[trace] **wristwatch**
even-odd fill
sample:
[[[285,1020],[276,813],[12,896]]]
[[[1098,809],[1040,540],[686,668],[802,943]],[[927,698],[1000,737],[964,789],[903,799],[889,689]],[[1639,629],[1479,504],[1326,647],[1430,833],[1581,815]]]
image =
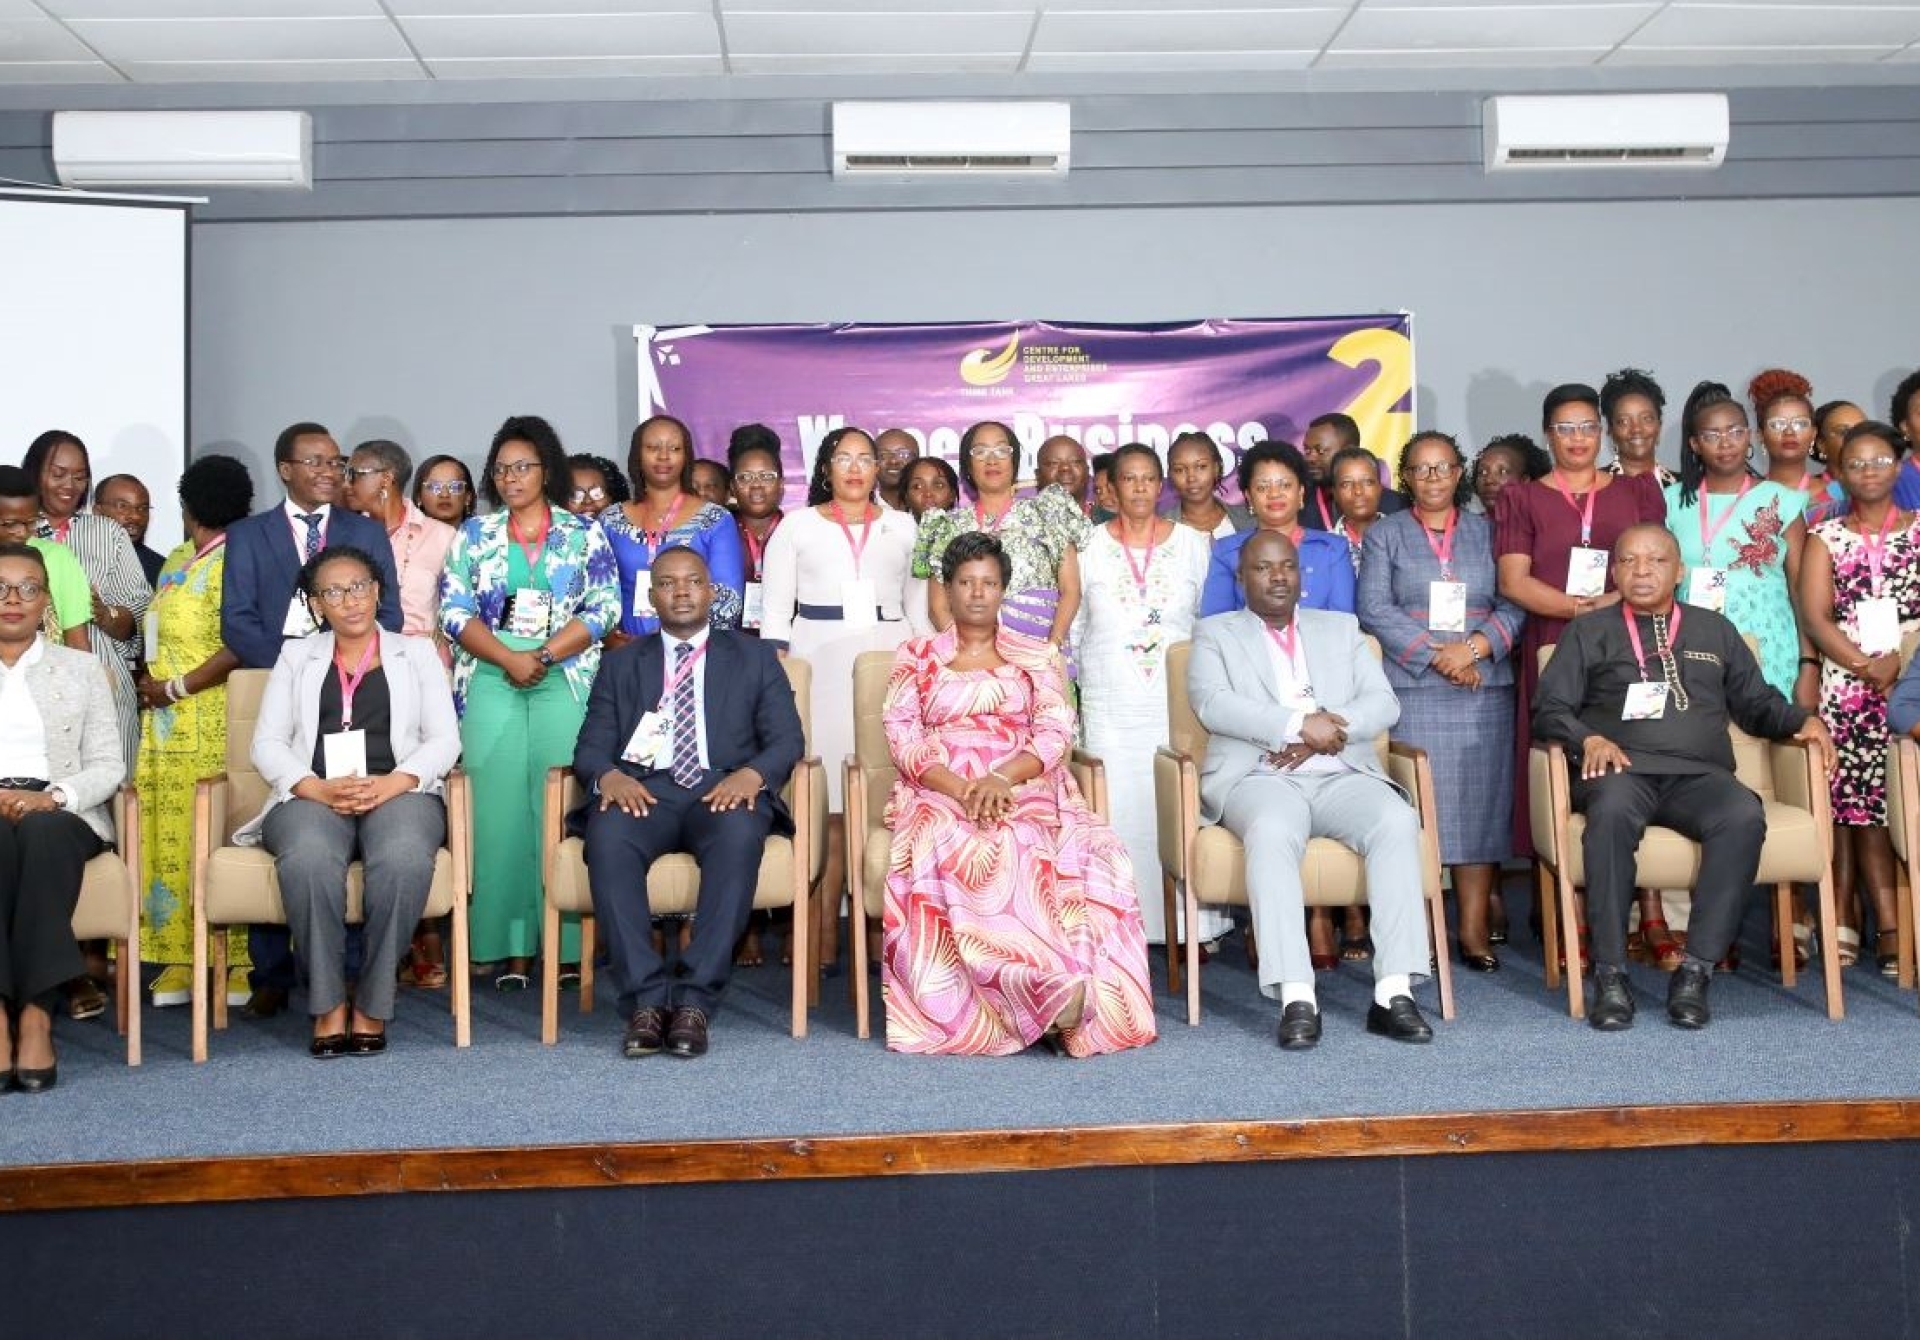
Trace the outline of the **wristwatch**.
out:
[[[551,650],[543,644],[535,653],[537,659],[542,666],[550,667],[554,664],[555,658]]]

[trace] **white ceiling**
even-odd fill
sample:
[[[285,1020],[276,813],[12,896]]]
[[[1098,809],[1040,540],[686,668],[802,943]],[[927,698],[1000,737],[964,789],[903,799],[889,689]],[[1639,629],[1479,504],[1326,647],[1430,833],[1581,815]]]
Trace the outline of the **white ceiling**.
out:
[[[1545,4],[1486,0],[847,0],[0,0],[0,84],[396,81],[674,75],[1071,74],[1504,67],[1892,63],[1920,61],[1920,0],[1550,0]]]

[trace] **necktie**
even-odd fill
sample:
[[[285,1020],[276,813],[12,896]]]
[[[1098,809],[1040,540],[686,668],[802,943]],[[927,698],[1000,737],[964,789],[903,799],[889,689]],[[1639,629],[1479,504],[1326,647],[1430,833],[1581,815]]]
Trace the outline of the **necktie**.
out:
[[[321,529],[322,513],[296,514],[307,528],[304,557],[310,560],[323,549],[323,533]]]
[[[682,676],[674,688],[672,708],[672,757],[671,774],[676,783],[690,790],[699,782],[703,773],[699,758],[693,674],[683,674],[694,649],[691,644],[682,641],[676,648],[675,674]]]

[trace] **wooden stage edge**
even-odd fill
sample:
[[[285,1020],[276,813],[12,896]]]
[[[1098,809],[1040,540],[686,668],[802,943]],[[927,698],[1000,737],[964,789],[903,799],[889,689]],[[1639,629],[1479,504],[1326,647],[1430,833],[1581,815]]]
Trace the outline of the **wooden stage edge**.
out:
[[[445,1192],[743,1182],[1383,1157],[1904,1140],[1920,1139],[1920,1100],[1889,1099],[1627,1107],[1156,1125],[488,1148],[417,1149],[0,1167],[0,1212]]]

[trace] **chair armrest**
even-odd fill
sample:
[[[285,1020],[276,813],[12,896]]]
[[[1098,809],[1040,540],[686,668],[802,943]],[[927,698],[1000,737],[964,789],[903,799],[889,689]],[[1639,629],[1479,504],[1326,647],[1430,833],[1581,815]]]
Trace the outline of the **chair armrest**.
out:
[[[545,776],[542,809],[540,868],[544,876],[563,837],[565,820],[564,793],[569,767],[558,765],[549,768]]]
[[[227,774],[222,772],[199,780],[195,785],[193,850],[196,861],[203,859],[215,849],[225,844],[228,832],[229,787]]]
[[[813,859],[817,861],[824,858],[830,799],[827,786],[827,771],[823,761],[818,755],[808,755],[796,766],[795,775],[805,774],[805,794],[795,798],[803,801],[807,811],[805,815],[796,814],[796,823],[806,822],[809,826]]]
[[[447,833],[446,846],[452,857],[456,897],[469,900],[471,893],[472,807],[470,778],[457,766],[447,774],[444,784],[444,801],[446,812]]]
[[[140,808],[137,790],[132,785],[124,785],[116,793],[112,802],[112,819],[119,848],[123,856],[131,839],[137,851]]]
[[[1069,758],[1069,766],[1085,800],[1095,813],[1105,820],[1109,818],[1108,799],[1104,763],[1099,757],[1076,747]]]
[[[1178,880],[1185,880],[1187,855],[1192,838],[1197,830],[1199,813],[1197,767],[1191,754],[1164,746],[1156,750],[1153,762],[1157,845],[1162,871]]]
[[[1790,740],[1772,742],[1769,749],[1776,797],[1783,804],[1808,811],[1814,815],[1817,832],[1828,835],[1831,818],[1831,799],[1827,771],[1818,750],[1806,742]],[[1913,748],[1913,740],[1900,740],[1889,749],[1890,766],[1899,746]]]
[[[1561,744],[1535,741],[1529,749],[1529,825],[1535,851],[1557,869],[1561,859],[1558,838],[1569,814],[1567,768],[1565,750]]]
[[[1442,870],[1440,857],[1438,808],[1429,755],[1424,748],[1388,738],[1388,771],[1393,780],[1404,788],[1411,799],[1419,819],[1421,833],[1423,890],[1428,897],[1437,896],[1441,889]]]
[[[1407,791],[1417,809],[1421,808],[1422,799],[1419,790],[1420,775],[1429,758],[1423,748],[1389,738],[1387,768],[1388,776]],[[1426,811],[1421,809],[1422,819],[1426,818]]]

